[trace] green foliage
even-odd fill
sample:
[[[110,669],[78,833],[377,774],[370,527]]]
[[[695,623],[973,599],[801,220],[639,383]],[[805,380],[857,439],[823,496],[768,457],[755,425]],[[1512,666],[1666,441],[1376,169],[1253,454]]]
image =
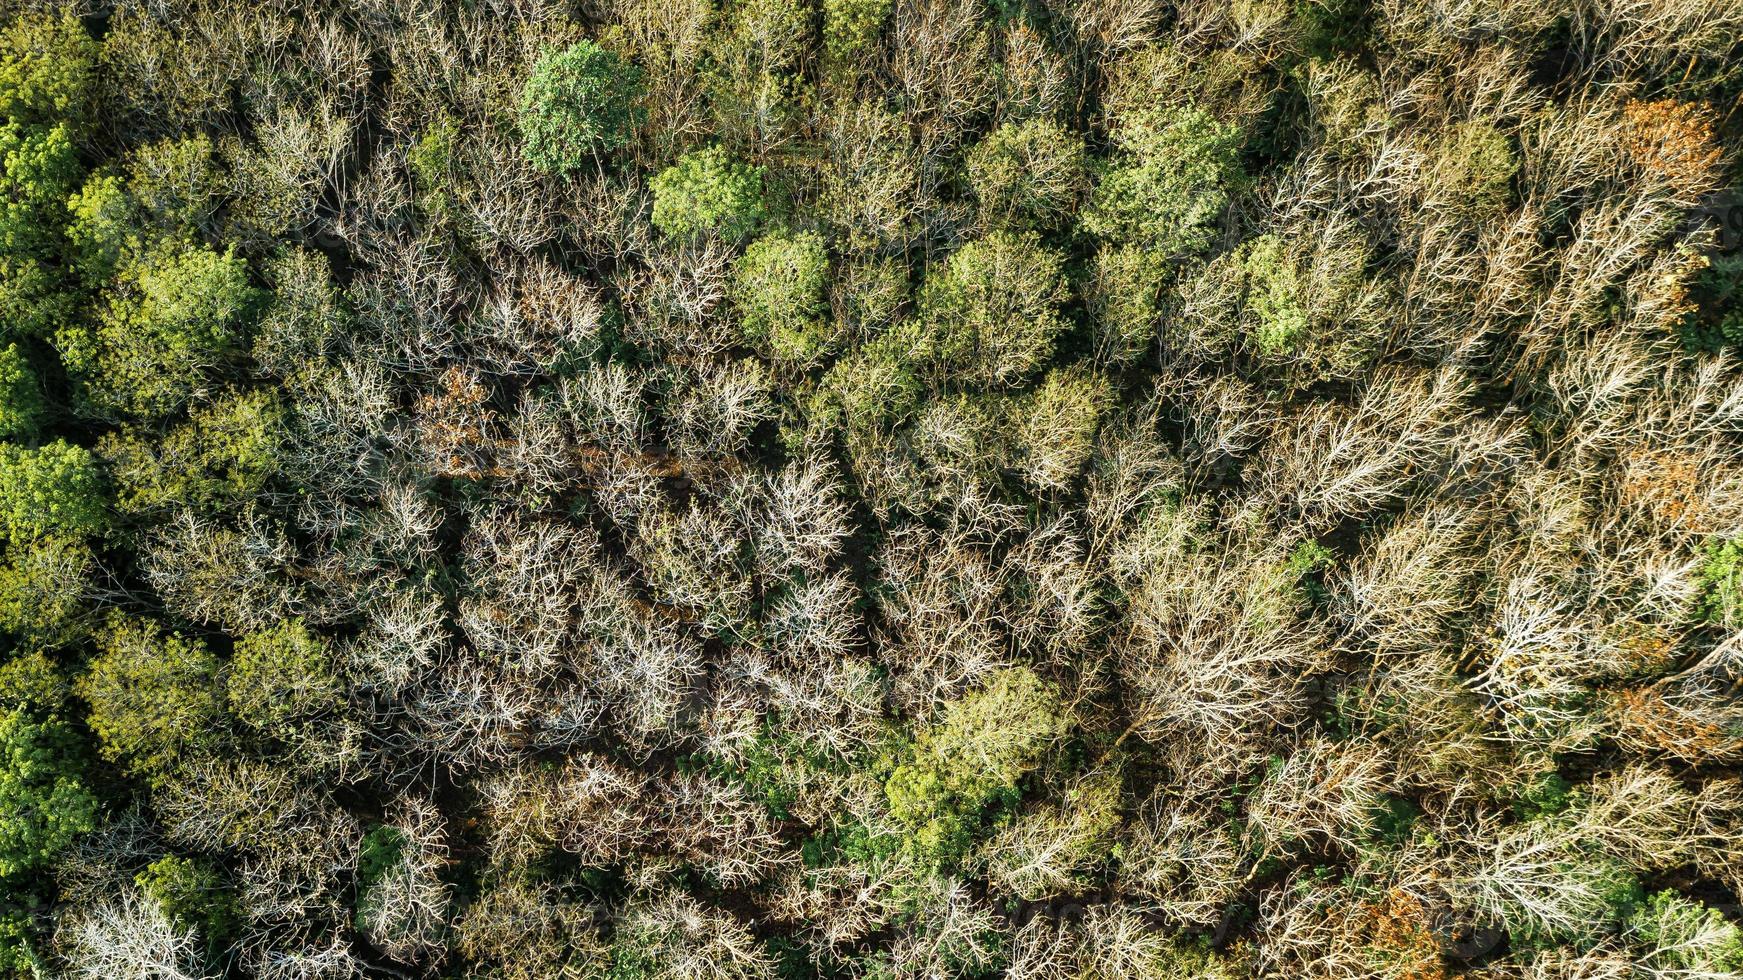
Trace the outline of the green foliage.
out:
[[[0,976],[23,980],[47,975],[48,965],[36,951],[32,922],[34,909],[32,899],[20,891],[11,895],[0,898]]]
[[[710,146],[684,155],[673,165],[653,177],[651,184],[654,200],[651,222],[664,234],[677,238],[685,238],[705,233],[713,233],[729,241],[739,240],[751,234],[764,217],[763,168],[744,165],[731,159],[720,146]]]
[[[1215,222],[1243,178],[1237,157],[1242,135],[1236,127],[1217,122],[1207,111],[1193,107],[1169,107],[1140,112],[1124,120],[1112,136],[1117,150],[1103,173],[1080,223],[1085,231],[1112,244],[1131,244],[1166,257],[1202,252],[1211,243]]]
[[[37,449],[23,449],[11,444],[0,444],[0,530],[15,543],[50,533],[85,535],[99,533],[105,525],[103,480],[89,451],[58,439]]]
[[[131,516],[174,506],[208,510],[245,502],[259,493],[276,466],[286,423],[277,396],[270,390],[254,389],[231,393],[193,412],[188,422],[173,427],[160,438],[151,430],[140,428],[121,429],[106,434],[98,448],[116,485],[116,508]]]
[[[1295,353],[1309,329],[1308,315],[1301,302],[1297,267],[1279,235],[1264,235],[1244,245],[1243,269],[1248,283],[1246,297],[1247,309],[1255,323],[1252,343],[1265,356],[1278,357]]]
[[[307,629],[301,619],[290,619],[270,628],[243,636],[237,643],[231,663],[227,686],[230,709],[248,726],[280,736],[293,732],[297,722],[337,709],[342,703],[342,686],[333,669],[332,656],[321,638]]]
[[[69,128],[65,123],[49,127],[29,127],[12,122],[0,124],[0,325],[0,334],[47,337],[72,319],[74,298],[64,291],[58,264],[66,247],[65,230],[69,215],[67,201],[80,179],[81,169]]]
[[[893,0],[823,0],[825,50],[836,61],[845,61],[876,44],[893,6]]]
[[[154,778],[167,774],[191,751],[213,744],[219,738],[223,699],[216,659],[203,642],[165,631],[154,621],[116,616],[98,638],[99,653],[75,683],[76,692],[90,706],[89,726],[100,738],[105,757],[124,762],[132,772]]]
[[[348,321],[326,257],[319,252],[293,248],[269,262],[265,270],[275,292],[258,328],[252,354],[261,367],[278,377],[293,381],[317,377]]]
[[[14,543],[0,563],[0,629],[33,643],[53,647],[67,644],[82,638],[88,629],[87,600],[91,577],[96,565],[91,546],[80,537],[66,534],[51,534],[25,542]]]
[[[1102,418],[1115,405],[1115,393],[1107,378],[1076,365],[1051,371],[1036,390],[1026,396],[1015,410],[1016,422],[1013,428],[1013,440],[1023,473],[1034,486],[1049,490],[1068,489],[1089,459]]]
[[[1729,628],[1743,627],[1743,538],[1711,544],[1704,551],[1703,560],[1696,573],[1699,590],[1698,610],[1703,619],[1714,624]]]
[[[1631,944],[1644,951],[1645,965],[1659,976],[1719,976],[1743,973],[1743,931],[1727,920],[1720,911],[1690,900],[1671,890],[1663,890],[1649,897],[1628,921],[1626,934]]]
[[[547,48],[536,61],[519,99],[519,120],[525,157],[536,168],[553,173],[565,173],[581,168],[598,151],[610,152],[627,144],[643,117],[636,103],[641,95],[641,71],[615,52],[604,49],[590,40],[581,40],[563,49]]]
[[[1059,227],[1073,212],[1086,180],[1086,157],[1082,139],[1050,119],[1041,117],[1002,125],[974,146],[967,155],[967,174],[984,223],[991,228],[1048,229]]]
[[[170,920],[182,928],[196,928],[207,940],[209,949],[215,951],[234,931],[238,923],[238,913],[234,896],[228,891],[218,871],[209,863],[166,854],[149,865],[135,877],[135,882],[147,899],[156,903]]]
[[[1065,736],[1072,723],[1056,689],[1025,667],[1014,667],[993,673],[983,686],[948,706],[939,722],[921,733],[885,782],[885,793],[892,817],[910,834],[904,845],[924,862],[945,865],[956,863],[974,843],[986,809],[1013,803],[1019,794],[1018,782],[1039,764],[1047,750]]]
[[[25,355],[16,344],[11,344],[0,350],[0,439],[19,440],[29,439],[37,431],[45,411],[41,388],[36,375]]]
[[[58,16],[43,13],[18,16],[0,36],[0,115],[15,122],[49,124],[79,118],[86,110],[99,48],[76,17],[69,14]]]
[[[1491,218],[1505,211],[1513,199],[1512,183],[1520,164],[1508,137],[1491,125],[1478,122],[1465,122],[1452,127],[1443,135],[1435,149],[1432,179],[1436,194],[1459,212],[1477,219]]]
[[[18,708],[0,715],[0,878],[17,875],[47,864],[76,837],[95,828],[98,802],[80,780],[75,738],[66,726],[54,721],[40,722]]]
[[[824,341],[829,308],[826,293],[828,278],[828,255],[821,237],[812,232],[793,235],[769,234],[752,243],[736,264],[733,297],[740,314],[742,329],[748,342],[770,349],[778,359],[803,361],[818,353]]]
[[[95,336],[64,336],[59,344],[70,371],[82,380],[86,394],[99,411],[124,413],[150,419],[160,418],[182,407],[201,383],[203,372],[234,354],[263,295],[249,283],[246,263],[233,250],[220,253],[203,246],[165,242],[120,271],[115,292],[101,314]]]
[[[358,891],[363,892],[369,890],[395,868],[403,856],[408,840],[404,832],[390,825],[378,825],[365,834],[359,846],[356,879]]]
[[[91,176],[69,202],[70,220],[68,228],[70,266],[86,286],[96,287],[106,283],[113,275],[124,257],[139,250],[140,239],[137,209],[120,176],[112,173],[99,173]]]
[[[0,667],[0,710],[24,709],[39,717],[58,717],[70,691],[70,686],[58,666],[41,649],[22,653],[16,653]]]
[[[420,197],[420,205],[428,217],[439,222],[452,220],[455,216],[452,189],[455,179],[455,156],[460,140],[460,130],[457,121],[451,116],[444,114],[429,127],[407,153],[407,161]]]
[[[1037,235],[996,232],[956,250],[945,263],[929,272],[918,301],[918,315],[926,331],[922,357],[941,375],[983,385],[1012,384],[1029,376],[1052,355],[1054,340],[1068,325],[1058,309],[1067,296],[1062,257],[1041,245]]]

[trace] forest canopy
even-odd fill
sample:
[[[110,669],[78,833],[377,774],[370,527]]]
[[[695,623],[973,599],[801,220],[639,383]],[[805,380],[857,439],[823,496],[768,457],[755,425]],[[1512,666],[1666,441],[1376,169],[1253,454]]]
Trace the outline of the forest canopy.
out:
[[[1743,976],[1743,3],[1695,0],[0,0],[0,980],[975,980],[1719,980]]]

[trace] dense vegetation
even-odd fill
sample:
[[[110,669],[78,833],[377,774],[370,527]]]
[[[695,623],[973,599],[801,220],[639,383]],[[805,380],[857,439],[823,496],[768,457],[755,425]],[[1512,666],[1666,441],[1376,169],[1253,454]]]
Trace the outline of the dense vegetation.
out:
[[[1743,160],[1743,3],[1721,0],[157,0],[3,2],[0,41],[0,975],[100,980],[425,978],[659,980],[1025,978],[1712,980],[1743,974],[1743,196],[1726,191]]]

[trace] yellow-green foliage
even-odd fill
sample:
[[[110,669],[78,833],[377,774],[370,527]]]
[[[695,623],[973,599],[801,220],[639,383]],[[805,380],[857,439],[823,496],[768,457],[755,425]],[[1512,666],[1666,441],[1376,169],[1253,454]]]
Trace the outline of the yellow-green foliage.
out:
[[[221,735],[222,697],[217,660],[202,641],[164,630],[155,621],[119,616],[112,618],[97,638],[99,652],[76,682],[77,694],[90,708],[89,725],[101,740],[103,754],[141,775],[156,777],[168,773],[191,752],[214,743]]]

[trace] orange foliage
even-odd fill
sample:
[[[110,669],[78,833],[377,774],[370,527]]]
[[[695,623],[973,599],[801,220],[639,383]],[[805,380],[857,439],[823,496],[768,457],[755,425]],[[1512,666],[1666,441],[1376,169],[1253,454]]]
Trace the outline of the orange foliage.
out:
[[[1721,153],[1716,143],[1712,114],[1703,106],[1666,99],[1651,102],[1636,100],[1625,105],[1623,146],[1632,160],[1646,171],[1662,177],[1681,190],[1698,193],[1712,188]]]

